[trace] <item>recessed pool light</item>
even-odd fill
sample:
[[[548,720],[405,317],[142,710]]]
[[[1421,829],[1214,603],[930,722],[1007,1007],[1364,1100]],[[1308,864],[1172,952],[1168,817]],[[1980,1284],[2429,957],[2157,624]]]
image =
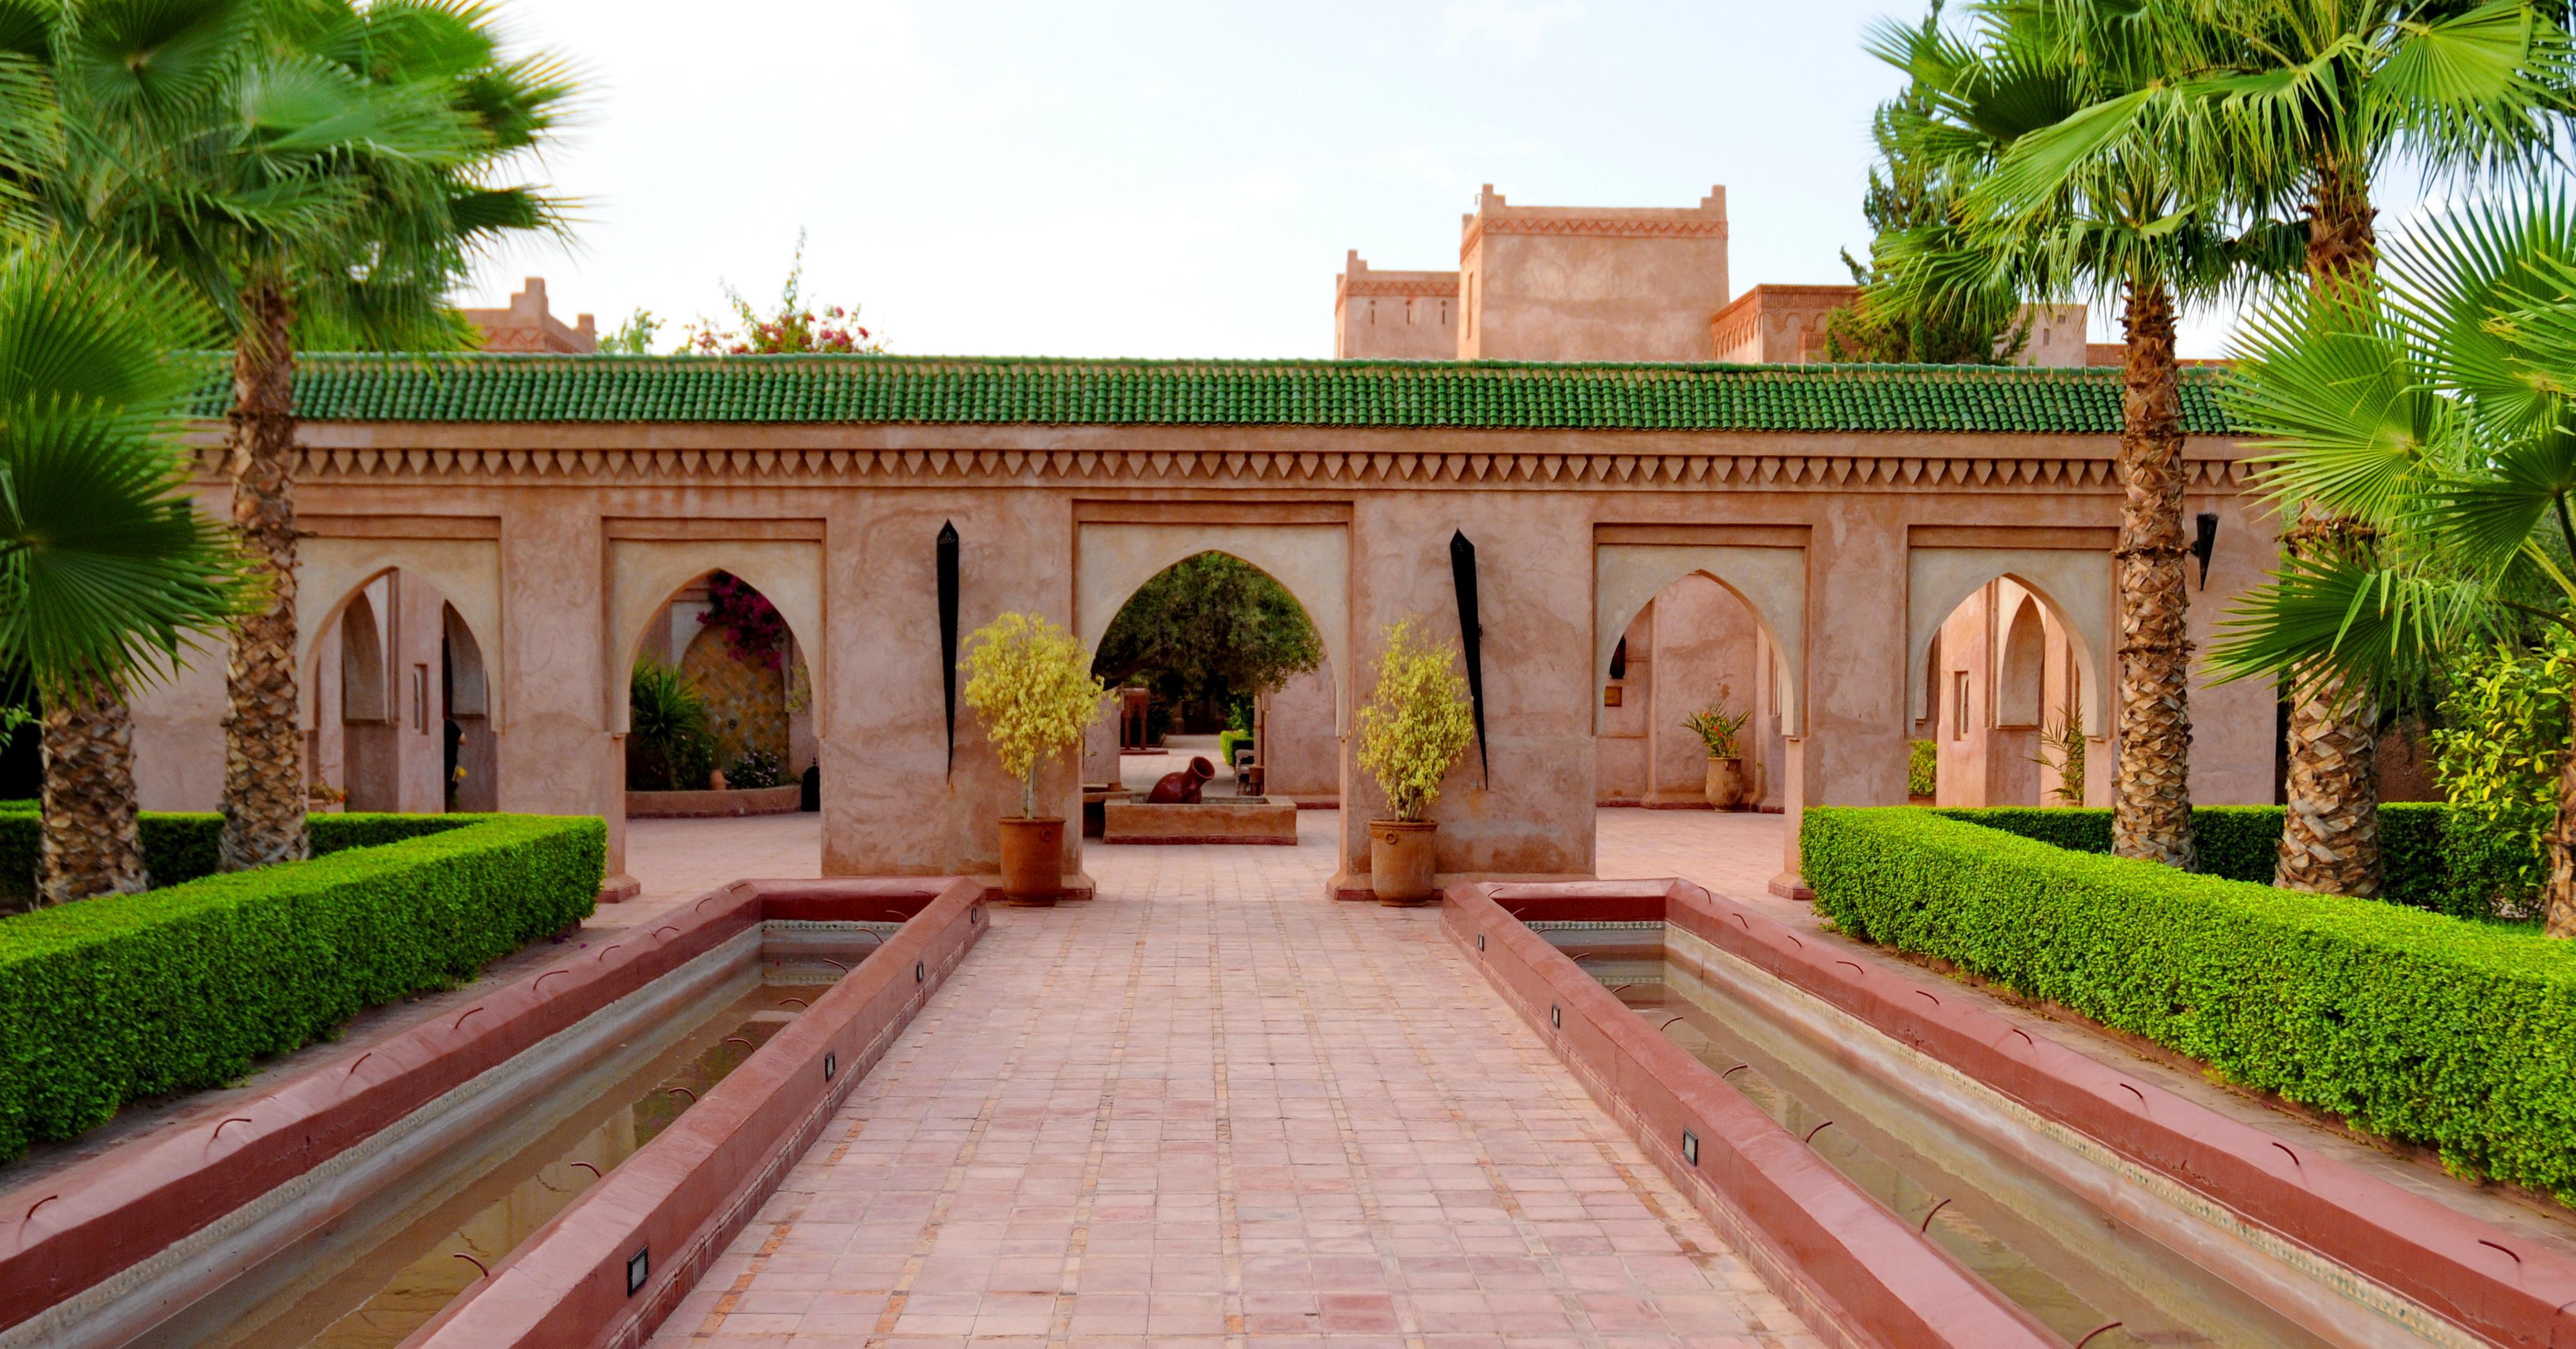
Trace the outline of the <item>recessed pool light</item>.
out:
[[[915,971],[917,983],[926,982],[926,966],[924,962],[917,961]]]
[[[837,1068],[836,1054],[828,1051],[824,1060],[824,1075],[827,1082],[834,1078]]]
[[[1480,952],[1486,950],[1486,937],[1484,933],[1480,932],[1476,935],[1476,947]]]
[[[626,1263],[626,1294],[631,1297],[643,1288],[649,1277],[649,1246],[638,1249]]]
[[[1699,1160],[1699,1141],[1694,1132],[1686,1129],[1682,1133],[1682,1152],[1686,1162],[1695,1167]]]
[[[1550,1014],[1552,1026],[1561,1029],[1562,1024],[1561,1005],[1552,1005]]]

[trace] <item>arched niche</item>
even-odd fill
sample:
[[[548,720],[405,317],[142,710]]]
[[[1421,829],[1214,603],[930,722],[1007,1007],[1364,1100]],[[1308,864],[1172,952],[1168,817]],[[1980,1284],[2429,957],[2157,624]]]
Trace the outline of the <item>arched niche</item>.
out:
[[[2001,730],[2038,728],[2044,721],[2047,647],[2042,604],[2036,595],[2026,593],[2016,597],[2002,629],[2001,647],[1996,665],[1994,725]]]
[[[1694,573],[1707,576],[1747,605],[1776,654],[1783,696],[1779,700],[1782,735],[1801,736],[1803,720],[1805,605],[1805,552],[1804,548],[1677,544],[1601,544],[1595,549],[1596,581],[1594,716],[1596,733],[1602,724],[1597,690],[1606,680],[1618,640],[1646,605],[1675,581]]]
[[[809,540],[728,541],[714,540],[618,540],[610,542],[610,669],[606,672],[611,731],[622,734],[630,730],[629,687],[631,668],[649,622],[666,609],[676,592],[714,571],[725,571],[753,586],[782,613],[804,658],[813,692],[812,715],[816,735],[829,735],[829,655],[823,629],[822,543]]]
[[[491,681],[480,643],[468,624],[451,601],[442,612],[442,632],[450,693],[447,708],[451,716],[489,717]]]
[[[501,630],[498,539],[349,538],[322,536],[301,540],[298,549],[298,670],[310,670],[315,647],[355,596],[385,572],[401,570],[439,590],[488,653]],[[488,714],[496,731],[505,725],[500,680],[489,683]]]
[[[340,632],[340,696],[337,717],[342,723],[363,724],[383,723],[391,719],[391,697],[385,651],[393,635],[385,631],[386,615],[368,594],[375,587],[372,582],[351,595],[342,607],[337,621]]]
[[[1348,734],[1350,661],[1346,650],[1349,625],[1349,541],[1346,527],[1335,524],[1173,524],[1088,522],[1078,525],[1076,544],[1075,630],[1087,654],[1095,655],[1115,615],[1144,584],[1178,562],[1205,552],[1223,552],[1255,567],[1279,583],[1304,608],[1321,639],[1333,677],[1336,735]]]
[[[2108,734],[2102,661],[2111,651],[2111,558],[2107,552],[2069,549],[1952,548],[1911,548],[1908,559],[1907,707],[1910,721],[1921,721],[1929,704],[1929,645],[1951,613],[1978,590],[1996,579],[2011,579],[2053,610],[2063,627],[2080,675],[2082,707],[2089,735]]]

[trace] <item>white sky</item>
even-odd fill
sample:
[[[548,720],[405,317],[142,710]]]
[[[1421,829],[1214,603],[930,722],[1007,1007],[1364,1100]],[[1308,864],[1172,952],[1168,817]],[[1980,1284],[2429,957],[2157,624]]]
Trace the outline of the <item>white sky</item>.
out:
[[[1860,52],[1861,34],[1891,0],[1397,0],[1271,4],[1103,0],[1093,4],[795,0],[502,0],[513,36],[574,57],[588,78],[586,115],[542,168],[557,189],[586,203],[574,251],[525,246],[482,267],[467,302],[499,305],[523,274],[545,274],[557,313],[594,312],[604,332],[640,306],[667,318],[664,347],[687,318],[721,313],[721,280],[762,302],[774,296],[803,227],[809,301],[863,304],[863,320],[903,353],[1302,357],[1330,356],[1332,282],[1349,247],[1380,268],[1454,268],[1459,219],[1484,181],[1525,204],[1688,206],[1716,182],[1729,188],[1732,284],[1844,282],[1838,249],[1862,250],[1868,115],[1899,81]],[[2220,355],[2225,327],[2214,316],[2186,326],[2185,355]]]

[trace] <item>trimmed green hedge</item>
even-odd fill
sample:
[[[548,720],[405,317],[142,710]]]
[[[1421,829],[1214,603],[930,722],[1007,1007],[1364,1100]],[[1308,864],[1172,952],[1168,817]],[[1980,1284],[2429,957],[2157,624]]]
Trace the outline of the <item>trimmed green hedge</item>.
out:
[[[2466,917],[2491,917],[2501,868],[2509,868],[2514,859],[2500,856],[2498,835],[2442,803],[2384,803],[2380,808],[2384,900]],[[2269,886],[2273,878],[2285,811],[2279,806],[2195,807],[2192,818],[2201,873]],[[1945,808],[1935,813],[2079,852],[2109,853],[2112,812],[2106,808]]]
[[[2447,1164],[2576,1201],[2576,947],[2501,925],[2465,921],[2390,904],[2299,893],[2050,846],[1918,808],[1809,808],[1801,825],[1802,870],[1820,909],[1853,936],[1933,957],[2202,1060],[2229,1078],[2338,1115],[2375,1134],[2436,1146]]]
[[[164,888],[216,874],[221,817],[214,813],[144,812],[138,822],[147,866],[154,888]],[[307,818],[313,853],[317,857],[356,847],[374,846],[449,830],[492,817],[471,815],[315,814]],[[0,905],[32,897],[40,855],[41,819],[30,802],[24,812],[7,809],[10,803],[0,802]]]
[[[205,878],[133,896],[78,902],[0,920],[0,1160],[19,1154],[34,1140],[76,1136],[140,1097],[221,1085],[242,1075],[256,1060],[306,1045],[369,1006],[469,979],[480,966],[590,914],[605,862],[605,825],[597,817],[486,816],[337,817],[337,853],[310,861]]]

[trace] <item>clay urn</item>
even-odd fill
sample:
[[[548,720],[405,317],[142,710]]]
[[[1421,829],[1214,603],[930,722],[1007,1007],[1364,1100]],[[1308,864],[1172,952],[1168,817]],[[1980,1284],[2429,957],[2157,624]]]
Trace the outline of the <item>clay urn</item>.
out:
[[[1435,897],[1436,822],[1379,819],[1369,822],[1372,888],[1383,905],[1408,906],[1425,903]]]
[[[1061,859],[1065,824],[1063,817],[1007,817],[1000,820],[1002,890],[1012,904],[1026,906],[1052,906],[1062,894]]]
[[[1743,801],[1745,785],[1741,757],[1710,757],[1707,762],[1704,792],[1708,805],[1721,811],[1734,810]]]

